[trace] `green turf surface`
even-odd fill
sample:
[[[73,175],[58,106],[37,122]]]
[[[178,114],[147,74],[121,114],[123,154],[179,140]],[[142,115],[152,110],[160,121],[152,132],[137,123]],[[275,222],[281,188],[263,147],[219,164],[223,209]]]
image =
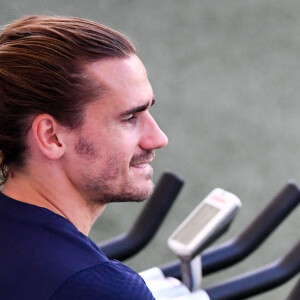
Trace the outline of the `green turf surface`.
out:
[[[158,102],[152,110],[158,122],[169,138],[169,147],[158,152],[154,164],[156,181],[165,170],[177,173],[185,179],[186,184],[161,230],[144,252],[126,262],[137,271],[175,259],[165,244],[167,237],[184,217],[215,187],[222,187],[238,195],[243,203],[243,207],[230,231],[222,240],[229,239],[247,225],[288,180],[293,180],[300,185],[300,103],[299,99],[300,59],[300,1],[252,1],[146,0],[88,0],[82,1],[0,0],[0,23],[4,24],[26,14],[48,14],[71,15],[93,19],[125,32],[136,42],[139,54],[146,66]],[[299,238],[299,211],[295,211],[285,224],[252,256],[234,268],[205,279],[204,284],[208,286],[228,277],[266,264],[286,253]],[[95,225],[91,236],[96,242],[120,233],[130,226],[133,218],[137,215],[143,204],[114,204],[109,206],[102,217]],[[252,298],[266,300],[279,300],[285,298],[295,281],[268,293]]]

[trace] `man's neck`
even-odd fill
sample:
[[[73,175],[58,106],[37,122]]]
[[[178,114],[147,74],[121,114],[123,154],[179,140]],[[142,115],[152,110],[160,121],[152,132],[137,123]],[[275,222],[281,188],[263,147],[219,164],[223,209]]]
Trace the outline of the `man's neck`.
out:
[[[13,176],[9,176],[2,190],[2,193],[16,200],[41,207],[48,209],[53,212],[66,218],[80,231],[87,236],[93,224],[103,211],[106,205],[99,206],[101,205],[90,205],[77,193],[71,187],[67,186],[61,181],[56,179],[54,183],[51,180],[51,176],[46,176],[48,179],[41,180],[41,178],[33,176],[29,174],[18,173]],[[48,174],[43,174],[44,176]]]

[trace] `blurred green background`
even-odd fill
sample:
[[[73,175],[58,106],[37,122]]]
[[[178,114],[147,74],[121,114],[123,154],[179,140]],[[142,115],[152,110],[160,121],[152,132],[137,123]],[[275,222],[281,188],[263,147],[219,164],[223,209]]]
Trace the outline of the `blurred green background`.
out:
[[[157,157],[153,164],[156,182],[164,171],[172,171],[185,179],[185,185],[163,226],[148,247],[132,259],[125,262],[137,272],[172,260],[176,257],[168,250],[166,240],[179,223],[214,187],[221,187],[238,195],[243,203],[243,207],[231,229],[220,241],[231,238],[247,225],[278,191],[290,180],[300,184],[299,154],[300,150],[300,105],[299,101],[300,55],[300,1],[270,1],[247,0],[243,1],[165,0],[76,0],[0,0],[0,23],[3,25],[26,14],[70,15],[93,19],[126,33],[136,43],[139,55],[147,68],[157,102],[152,111],[154,116],[169,138],[168,148],[157,152]],[[237,266],[204,279],[204,286],[208,286],[233,276],[267,264],[285,254],[299,240],[299,212],[295,211],[258,251]],[[128,229],[144,204],[111,204],[92,229],[91,238],[97,242],[119,234]],[[295,279],[280,287],[252,299],[285,299],[295,283]]]

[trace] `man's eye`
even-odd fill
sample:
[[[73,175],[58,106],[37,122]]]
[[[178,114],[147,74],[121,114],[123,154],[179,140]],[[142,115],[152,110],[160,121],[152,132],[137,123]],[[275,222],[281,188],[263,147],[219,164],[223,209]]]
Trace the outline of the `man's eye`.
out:
[[[129,123],[134,123],[136,120],[138,118],[134,115],[130,115],[130,117],[128,117],[125,121]]]

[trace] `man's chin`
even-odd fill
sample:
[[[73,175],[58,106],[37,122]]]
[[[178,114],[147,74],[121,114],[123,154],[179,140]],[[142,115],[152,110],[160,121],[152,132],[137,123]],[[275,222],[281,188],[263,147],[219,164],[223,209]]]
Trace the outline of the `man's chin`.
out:
[[[153,192],[154,188],[154,184],[153,183],[151,179],[147,180],[147,184],[144,183],[144,187],[142,189],[141,185],[136,188],[131,190],[126,193],[124,193],[122,198],[121,202],[140,202],[144,201],[148,198],[150,197]]]
[[[153,193],[154,187],[152,180],[147,180],[147,183],[143,182],[143,186],[138,184],[132,185],[127,185],[125,189],[117,194],[106,192],[108,193],[102,193],[101,197],[100,198],[98,194],[93,200],[90,200],[95,204],[105,204],[117,202],[141,202],[145,200]]]

